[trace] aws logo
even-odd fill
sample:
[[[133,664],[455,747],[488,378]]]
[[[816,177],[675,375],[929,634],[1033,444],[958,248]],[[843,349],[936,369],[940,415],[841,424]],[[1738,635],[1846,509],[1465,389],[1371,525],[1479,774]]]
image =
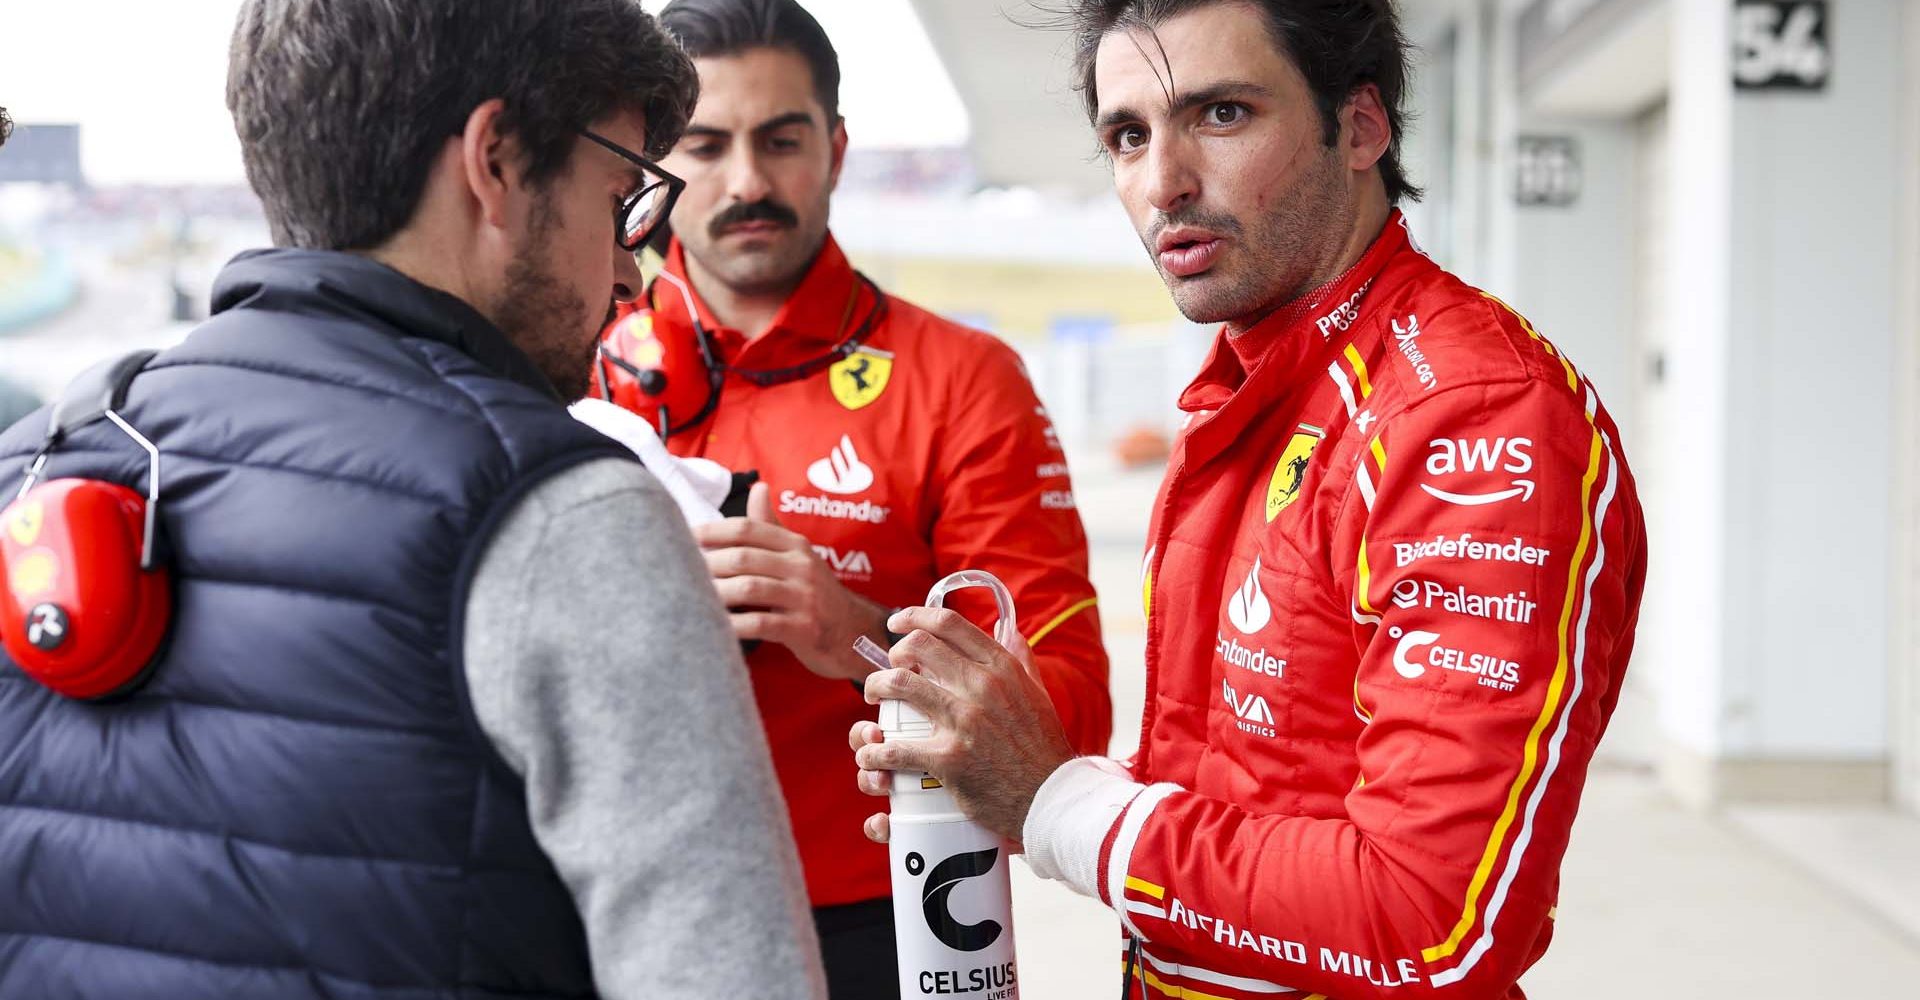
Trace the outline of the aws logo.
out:
[[[949,911],[949,896],[964,880],[986,874],[994,869],[998,859],[999,848],[989,848],[980,851],[955,855],[938,863],[927,876],[922,893],[923,914],[932,934],[950,949],[965,952],[980,951],[991,946],[1004,931],[1000,922],[989,919],[972,924],[960,924]],[[917,877],[925,868],[925,859],[917,852],[906,855],[905,866],[908,874]]]
[[[1524,477],[1533,470],[1532,441],[1524,436],[1462,439],[1434,439],[1429,442],[1430,452],[1426,461],[1426,471],[1430,477],[1452,477],[1460,473],[1492,474],[1496,476]],[[1462,506],[1481,506],[1519,497],[1522,503],[1530,501],[1535,489],[1535,482],[1529,478],[1511,478],[1505,487],[1485,492],[1462,493],[1440,488],[1424,482],[1419,485],[1428,494],[1447,503]]]

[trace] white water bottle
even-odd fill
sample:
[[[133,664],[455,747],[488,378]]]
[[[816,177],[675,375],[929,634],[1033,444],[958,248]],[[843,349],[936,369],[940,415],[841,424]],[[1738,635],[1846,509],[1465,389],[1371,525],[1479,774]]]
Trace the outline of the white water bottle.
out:
[[[922,772],[895,771],[892,775],[889,849],[901,997],[956,997],[968,1000],[1018,1000],[1009,867],[1009,845],[1004,838],[967,818],[940,782]],[[941,608],[946,593],[968,587],[985,587],[993,591],[999,616],[994,632],[1001,645],[1013,653],[1020,642],[1012,597],[1002,581],[982,571],[961,571],[936,583],[925,604]],[[931,737],[935,726],[913,707],[891,698],[880,703],[878,719],[888,741]],[[879,647],[864,639],[874,649],[862,651],[871,659]]]

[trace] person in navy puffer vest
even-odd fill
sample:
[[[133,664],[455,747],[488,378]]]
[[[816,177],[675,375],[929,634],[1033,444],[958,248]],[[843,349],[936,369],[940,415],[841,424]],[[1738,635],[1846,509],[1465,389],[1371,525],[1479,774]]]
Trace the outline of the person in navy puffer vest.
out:
[[[146,684],[112,701],[74,702],[40,686],[0,655],[0,998],[427,1000],[433,998],[821,997],[823,990],[793,844],[741,660],[705,565],[669,496],[625,450],[568,417],[564,404],[585,394],[593,347],[610,306],[641,288],[631,252],[666,213],[677,185],[651,164],[684,130],[698,87],[689,61],[632,0],[248,0],[233,35],[227,90],[250,181],[264,204],[277,248],[241,254],[218,277],[210,320],[134,377],[120,414],[163,453],[159,514],[176,580],[172,629]],[[62,440],[45,473],[145,487],[147,456],[112,425],[97,421]],[[10,500],[49,426],[45,409],[0,434],[0,488]]]

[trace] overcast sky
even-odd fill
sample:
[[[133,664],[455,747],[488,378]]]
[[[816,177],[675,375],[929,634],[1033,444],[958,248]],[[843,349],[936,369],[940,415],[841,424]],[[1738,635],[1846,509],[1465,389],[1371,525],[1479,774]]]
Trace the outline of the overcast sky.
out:
[[[0,45],[0,102],[18,122],[80,122],[83,168],[94,183],[216,183],[244,181],[237,145],[224,104],[226,49],[239,0],[0,0],[3,41]],[[842,106],[855,147],[958,145],[967,137],[965,111],[906,0],[807,0],[806,4],[834,40],[843,65]],[[666,0],[645,0],[646,7],[657,11]]]

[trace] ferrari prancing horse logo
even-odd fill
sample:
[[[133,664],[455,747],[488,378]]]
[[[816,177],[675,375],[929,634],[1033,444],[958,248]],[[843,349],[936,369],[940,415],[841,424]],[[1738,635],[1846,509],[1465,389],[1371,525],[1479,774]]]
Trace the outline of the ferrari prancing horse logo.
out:
[[[894,355],[890,352],[864,346],[830,367],[829,384],[835,399],[848,410],[858,410],[874,402],[885,390],[890,380]]]
[[[1301,423],[1300,428],[1292,437],[1275,467],[1268,489],[1265,508],[1266,521],[1270,523],[1298,498],[1312,454],[1325,433],[1320,429]]]

